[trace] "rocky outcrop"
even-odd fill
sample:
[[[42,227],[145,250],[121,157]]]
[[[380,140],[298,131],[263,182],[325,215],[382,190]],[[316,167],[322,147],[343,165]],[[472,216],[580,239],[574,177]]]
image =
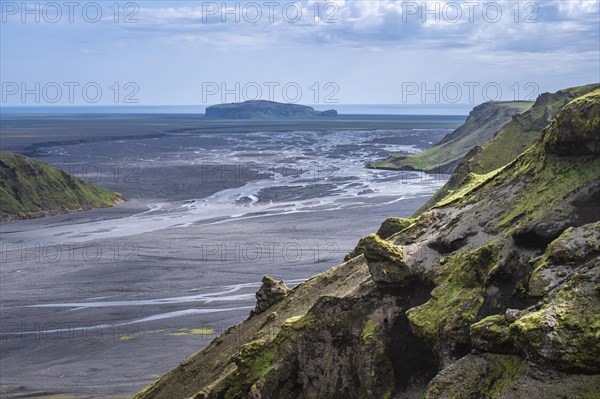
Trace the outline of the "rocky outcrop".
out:
[[[385,220],[380,227],[376,234],[383,239],[387,239],[409,227],[414,223],[414,219],[410,219],[391,217]]]
[[[577,99],[567,108],[545,132],[543,140],[547,149],[556,154],[566,156],[589,155],[600,155],[600,136],[598,133],[600,130],[600,109],[595,100],[599,91],[595,92]]]
[[[591,209],[599,204],[588,203],[600,181],[600,158],[583,152],[567,157],[561,153],[572,145],[557,128],[557,137],[548,148],[549,135],[509,164],[483,178],[476,178],[386,240],[374,234],[362,239],[343,264],[292,289],[287,297],[224,334],[138,396],[142,398],[297,398],[301,399],[424,398],[432,399],[598,397],[600,382],[600,218],[578,216],[581,209]],[[585,99],[593,104],[580,117],[592,117],[600,105],[600,92]],[[580,103],[570,102],[558,119],[570,114]],[[524,231],[544,239],[531,244]],[[552,234],[542,235],[543,224],[553,227]]]
[[[400,249],[388,242],[382,239],[377,234],[372,234],[360,240],[360,241],[353,253],[354,256],[363,255],[367,262],[373,281],[377,284],[383,286],[405,286],[409,284],[416,273],[406,264],[403,253]]]
[[[290,291],[286,284],[282,281],[278,282],[269,276],[264,276],[262,280],[262,285],[256,294],[257,303],[252,314],[258,314],[263,312],[287,297]]]

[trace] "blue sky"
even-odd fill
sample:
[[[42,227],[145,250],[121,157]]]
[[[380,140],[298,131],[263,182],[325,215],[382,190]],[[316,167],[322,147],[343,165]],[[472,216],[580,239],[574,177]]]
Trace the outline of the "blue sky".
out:
[[[256,98],[260,87],[261,98],[321,105],[332,108],[336,101],[343,104],[421,104],[446,106],[465,105],[465,110],[487,99],[527,99],[545,91],[600,81],[600,42],[599,1],[546,1],[473,2],[433,1],[425,2],[389,1],[321,1],[228,2],[226,14],[221,2],[177,1],[115,1],[77,2],[70,8],[60,0],[53,5],[41,1],[37,12],[33,2],[28,4],[32,12],[25,13],[20,3],[2,0],[1,55],[2,105],[100,105],[137,103],[143,105],[209,104]],[[31,91],[23,97],[22,89]],[[95,95],[98,86],[103,93]],[[225,97],[222,88],[230,91]],[[103,16],[96,17],[98,8]],[[120,11],[115,14],[115,2]]]

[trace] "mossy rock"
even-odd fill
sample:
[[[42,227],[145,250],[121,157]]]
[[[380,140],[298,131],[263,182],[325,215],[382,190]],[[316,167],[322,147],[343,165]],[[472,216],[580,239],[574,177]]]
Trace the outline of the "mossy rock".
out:
[[[570,228],[564,231],[562,235],[550,244],[543,255],[535,261],[535,269],[530,278],[528,291],[530,296],[535,297],[542,297],[548,293],[553,289],[563,280],[574,272],[583,263],[589,262],[591,266],[600,256],[600,233],[596,228],[600,223],[596,223],[581,227],[576,229]]]
[[[246,344],[242,346],[237,354],[232,358],[237,367],[237,372],[229,385],[229,389],[225,393],[224,398],[227,399],[245,398],[244,393],[249,391],[252,387],[270,368],[276,353],[276,348],[272,343],[261,339]]]
[[[574,100],[565,107],[554,122],[545,130],[543,141],[547,149],[551,152],[556,154],[565,156],[588,155],[596,155],[600,154],[600,89]]]
[[[527,364],[522,358],[515,356],[487,354],[476,356],[470,355],[463,358],[454,363],[444,370],[433,379],[422,398],[427,399],[450,399],[495,398],[512,383],[527,371]]]
[[[415,220],[395,217],[390,217],[385,220],[380,227],[377,233],[377,235],[383,239],[387,239],[411,226]]]
[[[277,281],[269,276],[264,276],[262,280],[262,285],[256,294],[257,303],[254,310],[250,315],[260,314],[275,304],[286,298],[290,291],[289,289],[283,281]]]
[[[507,320],[505,315],[492,315],[470,326],[470,331],[473,347],[479,350],[497,353],[512,353],[512,344],[510,332],[509,330],[510,324]]]
[[[410,282],[412,277],[414,277],[414,273],[404,260],[403,252],[391,243],[382,239],[375,233],[361,239],[355,251],[363,255],[367,261],[372,278],[375,283],[381,286],[404,286]]]
[[[444,361],[460,357],[466,353],[470,347],[469,326],[474,323],[485,298],[485,284],[487,277],[497,262],[498,250],[495,245],[490,244],[451,258],[442,266],[437,269],[435,277],[436,288],[431,292],[432,298],[424,304],[407,310],[408,319],[414,332],[433,346]]]
[[[515,346],[526,353],[533,360],[549,367],[572,372],[596,373],[600,372],[600,304],[597,291],[598,267],[594,267],[593,276],[574,275],[562,288],[550,302],[539,310],[528,314],[522,317],[510,326],[510,332],[515,342]]]

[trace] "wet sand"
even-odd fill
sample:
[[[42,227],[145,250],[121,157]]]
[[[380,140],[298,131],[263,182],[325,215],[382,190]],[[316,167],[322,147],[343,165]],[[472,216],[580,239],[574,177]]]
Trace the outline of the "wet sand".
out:
[[[252,133],[220,136],[204,134],[44,146],[36,151],[36,158],[49,162],[104,187],[126,194],[130,201],[115,208],[1,224],[0,278],[2,323],[0,372],[3,385],[100,399],[114,395],[129,397],[205,345],[228,327],[246,318],[255,303],[254,295],[264,274],[285,280],[291,287],[339,263],[364,235],[374,232],[387,216],[409,216],[443,183],[445,178],[364,169],[367,160],[398,150],[419,151],[414,143],[416,131],[400,131]],[[419,131],[421,147],[443,136],[448,130]]]

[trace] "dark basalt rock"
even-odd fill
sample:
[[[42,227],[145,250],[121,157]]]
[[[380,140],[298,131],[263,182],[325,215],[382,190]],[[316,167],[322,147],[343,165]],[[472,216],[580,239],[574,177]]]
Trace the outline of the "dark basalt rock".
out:
[[[262,280],[262,285],[256,294],[257,303],[255,308],[251,315],[260,314],[275,304],[287,297],[290,291],[286,284],[282,281],[278,282],[269,276],[264,276]]]
[[[394,217],[390,217],[385,220],[382,224],[377,232],[378,236],[384,239],[387,239],[407,228],[415,221],[411,219],[400,218]]]
[[[552,221],[547,222],[542,222],[534,225],[521,228],[514,233],[513,233],[512,237],[516,244],[525,248],[544,249],[554,240],[559,237],[564,230],[569,226],[569,224]]]
[[[547,150],[558,155],[565,156],[600,155],[600,89],[570,103],[550,126],[545,130],[543,140]]]
[[[404,286],[410,281],[414,274],[410,267],[406,264],[402,251],[390,243],[380,238],[375,233],[361,239],[357,247],[359,253],[363,254],[367,262],[373,281],[380,286]]]

